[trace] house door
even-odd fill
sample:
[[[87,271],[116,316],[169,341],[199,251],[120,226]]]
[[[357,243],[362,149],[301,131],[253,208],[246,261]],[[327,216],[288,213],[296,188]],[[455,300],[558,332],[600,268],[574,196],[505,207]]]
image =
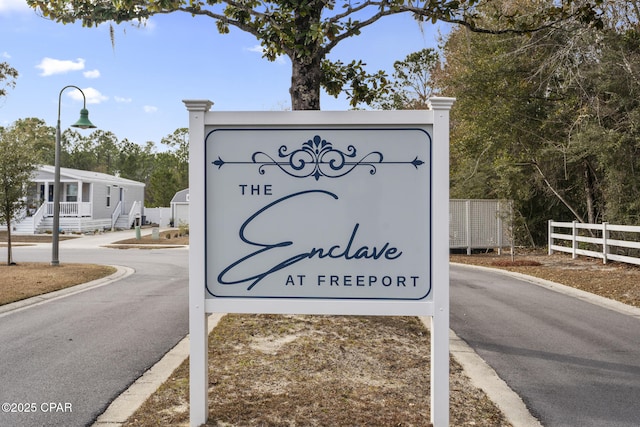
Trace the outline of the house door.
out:
[[[119,190],[119,199],[121,206],[121,213],[124,214],[125,214],[124,196],[124,188],[120,187]]]

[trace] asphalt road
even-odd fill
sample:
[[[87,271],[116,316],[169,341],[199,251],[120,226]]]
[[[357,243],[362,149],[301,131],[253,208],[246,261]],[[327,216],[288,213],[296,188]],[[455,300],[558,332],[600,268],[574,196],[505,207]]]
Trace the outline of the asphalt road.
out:
[[[123,250],[100,248],[95,246],[121,237],[108,235],[100,238],[60,243],[60,262],[92,262],[130,266],[136,274],[108,285],[0,316],[0,427],[62,426],[69,427],[91,425],[114,399],[188,333],[187,282],[188,251],[184,249],[145,250]],[[451,266],[451,328],[463,339],[521,396],[533,414],[545,426],[640,426],[640,320],[533,284],[496,273]],[[50,260],[50,245],[13,248],[16,262]],[[7,250],[0,247],[0,259],[4,259]],[[3,412],[6,408],[20,412]]]
[[[640,421],[640,319],[501,274],[451,265],[451,328],[477,352],[517,394],[521,396],[533,415],[546,427],[568,426],[575,427],[638,427]]]
[[[60,242],[60,263],[88,262],[121,265],[135,268],[134,274],[111,284],[0,316],[0,402],[3,406],[0,415],[0,427],[62,426],[69,427],[91,425],[113,400],[188,333],[188,251],[184,249],[142,250],[123,250],[100,248]],[[50,260],[50,245],[37,247],[14,247],[14,258],[17,262]],[[6,253],[6,249],[0,249],[0,258]]]

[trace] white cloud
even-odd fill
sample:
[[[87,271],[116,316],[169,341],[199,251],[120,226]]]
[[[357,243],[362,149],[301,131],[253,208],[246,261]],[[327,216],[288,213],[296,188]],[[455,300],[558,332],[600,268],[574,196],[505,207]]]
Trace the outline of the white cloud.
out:
[[[35,67],[42,70],[41,76],[49,76],[57,74],[63,74],[67,73],[71,71],[76,71],[83,70],[85,65],[85,60],[81,58],[76,59],[75,61],[69,60],[59,60],[51,58],[46,57]]]
[[[0,0],[0,12],[8,12],[13,11],[24,12],[31,11],[25,0]]]
[[[253,47],[244,49],[248,51],[262,54],[264,53],[264,50],[262,46],[260,45],[254,45]]]
[[[84,77],[89,79],[93,79],[101,77],[100,76],[100,71],[96,69],[95,70],[91,70],[83,72]]]
[[[259,44],[249,48],[245,48],[243,49],[250,52],[259,53],[264,56],[264,48],[260,45]],[[275,60],[276,63],[280,64],[284,64],[287,62],[286,61],[283,55],[278,55]]]
[[[154,106],[150,106],[146,105],[143,108],[145,113],[154,113],[158,111],[158,108]]]
[[[8,52],[4,51],[1,56],[3,57],[1,58],[10,59],[11,57],[11,56]]]
[[[102,95],[99,91],[94,88],[89,87],[82,90],[86,97],[86,104],[98,104],[108,100],[109,98],[106,96]],[[68,93],[68,96],[73,99],[79,101],[83,101],[83,97],[81,93],[77,90],[73,90]]]
[[[114,100],[118,103],[131,103],[132,101],[132,99],[131,98],[127,98],[116,96],[114,96]]]

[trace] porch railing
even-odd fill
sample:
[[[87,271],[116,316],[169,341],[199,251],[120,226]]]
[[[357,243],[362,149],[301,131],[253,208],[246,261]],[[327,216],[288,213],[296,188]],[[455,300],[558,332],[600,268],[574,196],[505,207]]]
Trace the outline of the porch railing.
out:
[[[118,219],[122,212],[122,203],[120,200],[112,213],[111,220],[111,226],[112,230],[113,230]]]
[[[60,202],[60,217],[92,217],[92,204],[89,202]],[[53,202],[46,202],[46,216],[49,217],[53,216]]]
[[[37,209],[37,210],[32,217],[33,219],[33,232],[35,233],[40,223],[45,215],[46,206],[42,205]]]
[[[129,222],[133,225],[133,221],[137,218],[141,219],[141,210],[142,204],[138,201],[134,201],[129,212]]]

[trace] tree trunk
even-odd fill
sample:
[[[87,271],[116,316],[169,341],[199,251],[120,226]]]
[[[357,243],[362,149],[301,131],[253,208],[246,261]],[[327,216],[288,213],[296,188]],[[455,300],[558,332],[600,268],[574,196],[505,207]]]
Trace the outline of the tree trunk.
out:
[[[12,257],[12,245],[11,232],[11,228],[10,221],[11,223],[11,218],[5,218],[5,219],[7,223],[7,265],[9,266],[14,265]]]
[[[549,181],[541,169],[535,161],[531,163],[536,169],[541,176],[543,180],[547,186],[552,192],[572,213],[577,220],[581,223],[585,222],[582,216],[572,206],[553,186]]]
[[[310,0],[303,13],[296,9],[294,19],[294,26],[295,48],[287,53],[292,63],[292,73],[290,90],[292,110],[320,110],[320,91],[322,76],[321,63],[326,53],[322,46],[322,37],[315,39],[310,38],[309,31],[316,26],[320,25],[323,10],[327,4],[326,0]]]
[[[305,59],[301,58],[291,58],[292,64],[292,74],[290,91],[292,110],[320,110],[320,92],[321,70],[321,62],[320,58]]]
[[[595,207],[595,181],[593,173],[587,160],[585,160],[584,163],[585,192],[586,196],[586,205],[587,209],[588,221],[590,224],[594,224],[596,220]]]

